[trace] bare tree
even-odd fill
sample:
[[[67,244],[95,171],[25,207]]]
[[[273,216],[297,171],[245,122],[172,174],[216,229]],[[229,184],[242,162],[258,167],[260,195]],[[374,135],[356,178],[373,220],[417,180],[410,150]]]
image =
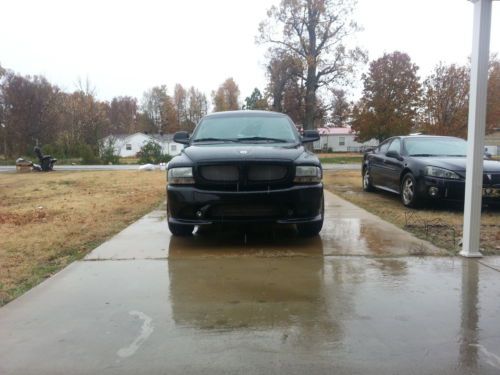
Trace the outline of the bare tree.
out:
[[[110,104],[109,118],[110,122],[110,133],[115,134],[132,133],[136,131],[137,111],[137,99],[127,96],[114,97]]]
[[[273,6],[268,12],[268,19],[260,24],[258,43],[271,43],[302,62],[303,69],[301,73],[305,83],[305,106],[304,129],[312,129],[317,115],[317,91],[320,87],[333,85],[346,84],[352,75],[358,62],[365,60],[365,53],[358,48],[350,50],[344,44],[350,35],[359,30],[358,26],[352,19],[352,13],[356,0],[282,0],[279,6]]]
[[[208,106],[207,99],[205,95],[194,87],[190,87],[188,91],[188,104],[187,115],[188,119],[187,124],[188,124],[187,129],[188,131],[192,131],[201,118],[206,115],[208,110]]]
[[[181,84],[176,84],[174,90],[173,102],[177,115],[177,127],[180,129],[186,127],[187,123],[187,93]]]
[[[154,130],[159,133],[173,132],[178,130],[177,121],[177,115],[172,98],[168,94],[165,84],[160,86],[156,86],[145,92],[142,101],[142,110],[154,126]]]

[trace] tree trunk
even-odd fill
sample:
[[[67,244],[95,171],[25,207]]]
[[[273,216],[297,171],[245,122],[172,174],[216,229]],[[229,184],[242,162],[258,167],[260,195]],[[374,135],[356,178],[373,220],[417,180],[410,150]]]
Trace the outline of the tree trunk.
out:
[[[316,106],[317,102],[316,97],[317,84],[318,80],[317,73],[317,44],[316,27],[318,22],[317,15],[317,10],[314,9],[312,1],[308,0],[308,20],[307,24],[309,40],[309,46],[307,56],[307,69],[306,86],[305,109],[305,114],[304,129],[309,130],[314,129],[314,122],[316,115]]]
[[[316,112],[316,70],[315,66],[311,64],[308,68],[306,84],[305,108],[304,129],[309,130],[314,129],[314,123]]]

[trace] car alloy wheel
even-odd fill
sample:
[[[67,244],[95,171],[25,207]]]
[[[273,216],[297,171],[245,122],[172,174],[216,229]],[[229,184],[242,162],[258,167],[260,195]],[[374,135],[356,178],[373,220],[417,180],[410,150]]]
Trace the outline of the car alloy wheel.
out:
[[[409,205],[412,201],[414,196],[414,185],[412,179],[407,177],[404,182],[403,187],[403,200],[405,205]]]
[[[401,190],[401,197],[402,201],[405,206],[414,208],[418,206],[420,202],[417,191],[416,182],[412,174],[408,172],[403,179]]]
[[[363,172],[363,180],[362,182],[363,186],[363,190],[368,192],[374,190],[373,186],[371,183],[371,178],[370,173],[368,168],[365,168]]]

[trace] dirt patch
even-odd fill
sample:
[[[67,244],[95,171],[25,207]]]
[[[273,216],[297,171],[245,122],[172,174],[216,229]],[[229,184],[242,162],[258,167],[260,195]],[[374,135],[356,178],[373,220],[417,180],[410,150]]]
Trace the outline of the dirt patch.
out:
[[[38,174],[0,174],[0,306],[9,301],[76,259],[81,258],[96,246],[163,202],[165,198],[165,173],[160,171],[150,172],[128,171],[102,171],[98,172],[58,172]]]
[[[428,240],[438,246],[456,253],[459,251],[459,244],[462,237],[463,215],[463,207],[459,204],[442,203],[431,205],[418,210],[408,209],[403,206],[398,195],[381,191],[366,193],[362,189],[361,171],[326,171],[324,176],[325,188],[339,195],[345,199],[410,232],[420,238]],[[500,209],[496,208],[485,207],[482,214],[481,225],[481,245],[483,253],[500,255]]]

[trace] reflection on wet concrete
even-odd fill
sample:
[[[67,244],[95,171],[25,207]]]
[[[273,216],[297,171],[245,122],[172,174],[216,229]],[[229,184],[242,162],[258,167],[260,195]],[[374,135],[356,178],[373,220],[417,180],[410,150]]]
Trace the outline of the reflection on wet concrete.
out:
[[[459,359],[459,365],[473,373],[477,371],[478,363],[478,343],[479,305],[478,295],[479,289],[479,264],[475,261],[467,260],[462,263],[461,308],[461,329]]]
[[[500,353],[499,301],[500,279],[498,272],[476,263],[454,258],[383,258],[326,256],[322,257],[180,257],[162,260],[79,262],[0,310],[0,374],[13,374],[98,373],[123,374],[152,373],[184,374],[189,373],[218,373],[349,374],[497,374],[500,368],[495,362]]]
[[[293,226],[248,226],[200,228],[191,238],[169,237],[162,212],[151,213],[87,256],[88,261],[77,262],[25,295],[0,310],[0,374],[106,373],[111,374],[163,373],[170,374],[269,374],[497,374],[500,370],[500,273],[492,268],[500,263],[495,257],[478,261],[449,257],[404,257],[420,245],[431,253],[435,249],[363,211],[327,194],[327,219],[321,235],[313,238],[300,238]]]
[[[328,192],[325,192],[325,223],[320,235],[309,239],[299,237],[294,226],[284,226],[264,224],[227,226],[210,226],[198,228],[194,236],[186,238],[171,237],[168,231],[164,211],[154,211],[130,226],[109,241],[101,245],[84,259],[89,260],[160,259],[175,257],[201,256],[206,257],[219,256],[264,256],[268,257],[289,256],[326,256],[330,255],[363,256],[386,256],[418,254],[447,254],[442,250],[427,242],[416,238],[399,228]]]
[[[215,226],[199,228],[192,237],[172,237],[169,243],[168,254],[171,259],[182,257],[232,257],[236,256],[241,257],[255,256],[266,257],[307,256],[323,256],[323,242],[321,237],[305,238],[300,237],[293,226],[271,226],[263,227],[258,225],[250,226]]]

